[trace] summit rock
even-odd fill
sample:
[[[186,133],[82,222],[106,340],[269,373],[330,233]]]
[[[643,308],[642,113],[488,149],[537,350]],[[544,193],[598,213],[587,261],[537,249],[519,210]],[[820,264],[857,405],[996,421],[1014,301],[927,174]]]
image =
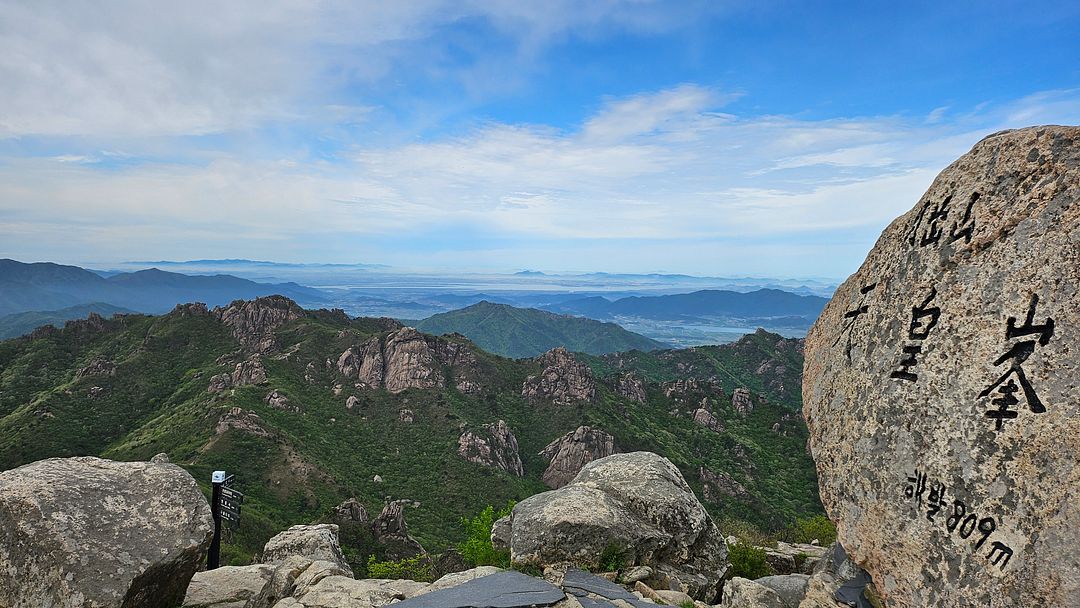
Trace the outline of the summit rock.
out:
[[[858,271],[840,286],[807,337],[803,394],[811,448],[819,473],[821,498],[852,560],[867,571],[889,607],[958,606],[1075,606],[1080,593],[1080,288],[1080,127],[1036,127],[992,134],[942,172],[915,206],[888,226]]]

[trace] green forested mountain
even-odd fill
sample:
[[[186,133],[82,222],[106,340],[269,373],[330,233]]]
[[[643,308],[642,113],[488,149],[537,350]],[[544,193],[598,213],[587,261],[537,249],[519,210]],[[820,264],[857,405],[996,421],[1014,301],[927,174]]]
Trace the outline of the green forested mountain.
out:
[[[602,354],[633,350],[654,350],[665,346],[661,343],[613,324],[528,308],[521,308],[483,301],[465,308],[435,315],[418,323],[417,330],[436,335],[455,333],[462,334],[488,352],[514,358],[533,357],[561,345],[571,351],[593,354]]]
[[[86,318],[89,314],[94,313],[104,316],[111,316],[118,313],[129,313],[134,311],[104,303],[92,303],[90,304],[74,306],[58,310],[42,311],[30,311],[0,316],[0,339],[22,335],[44,325],[62,326],[65,321]]]
[[[560,351],[533,360],[512,360],[487,353],[462,336],[432,337],[385,319],[351,319],[339,311],[305,311],[283,297],[269,297],[210,310],[200,305],[184,305],[163,316],[126,315],[107,320],[94,316],[56,330],[0,342],[0,471],[52,456],[97,455],[123,460],[147,459],[163,451],[208,487],[211,470],[233,471],[247,497],[239,528],[227,538],[227,560],[247,562],[271,535],[292,524],[315,520],[353,495],[375,513],[387,497],[416,501],[406,512],[412,534],[429,549],[440,549],[461,539],[460,517],[547,489],[540,477],[549,463],[540,453],[548,443],[585,424],[612,434],[618,451],[651,450],[671,458],[720,521],[741,520],[771,530],[820,511],[813,464],[805,452],[806,431],[798,411],[801,342],[761,332],[734,344],[677,351],[573,357]],[[484,437],[485,425],[503,420],[516,439],[522,474],[468,460],[458,453],[467,438]]]

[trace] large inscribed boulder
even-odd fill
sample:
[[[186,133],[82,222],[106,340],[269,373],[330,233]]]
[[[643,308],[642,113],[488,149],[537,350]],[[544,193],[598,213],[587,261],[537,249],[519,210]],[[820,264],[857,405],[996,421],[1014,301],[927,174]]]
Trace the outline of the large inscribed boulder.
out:
[[[890,607],[959,606],[1077,606],[1080,595],[1080,298],[1080,127],[1039,127],[992,134],[943,171],[914,208],[887,227],[859,270],[840,287],[807,337],[803,393],[811,449],[819,471],[821,498],[854,562],[868,571]]]

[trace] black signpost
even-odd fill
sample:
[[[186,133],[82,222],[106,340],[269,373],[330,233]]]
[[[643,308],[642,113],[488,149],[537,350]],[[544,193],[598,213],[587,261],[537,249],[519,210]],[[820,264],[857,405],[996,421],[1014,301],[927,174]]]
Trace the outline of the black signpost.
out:
[[[214,534],[208,554],[207,570],[219,568],[222,521],[236,524],[239,520],[241,506],[244,497],[243,493],[232,487],[235,476],[231,475],[226,476],[226,471],[214,471],[212,475],[212,513],[214,521]]]

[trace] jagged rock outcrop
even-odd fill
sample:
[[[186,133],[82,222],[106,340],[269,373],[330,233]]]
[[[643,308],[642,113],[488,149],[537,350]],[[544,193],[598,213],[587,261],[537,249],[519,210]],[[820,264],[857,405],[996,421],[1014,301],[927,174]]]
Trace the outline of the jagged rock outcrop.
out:
[[[285,411],[298,412],[303,411],[301,406],[289,400],[287,396],[279,390],[275,389],[268,393],[264,399],[265,403],[273,408]]]
[[[1080,127],[1035,127],[992,134],[943,171],[913,208],[887,227],[859,270],[841,285],[806,338],[803,395],[812,451],[819,473],[821,498],[854,562],[866,569],[890,608],[933,606],[1070,606],[1080,597],[1080,347]]]
[[[89,457],[45,459],[0,473],[0,606],[122,607],[171,608],[181,601],[190,579],[203,561],[211,539],[213,524],[209,506],[192,476],[176,465],[141,462],[124,463]]]
[[[212,377],[207,391],[213,393],[221,392],[230,388],[265,383],[268,378],[260,356],[256,354],[236,364],[234,371],[230,374],[219,374]]]
[[[274,295],[247,301],[237,300],[225,307],[216,307],[211,312],[219,321],[231,328],[232,334],[244,348],[261,353],[270,351],[277,347],[273,334],[276,329],[288,322],[304,317],[306,313],[293,301],[283,296]]]
[[[403,423],[410,424],[414,422],[415,414],[413,410],[407,408],[403,408],[399,410],[399,421]]]
[[[747,415],[753,411],[754,407],[749,390],[741,387],[734,389],[731,401],[732,405],[737,412],[743,415]]]
[[[531,400],[546,399],[560,405],[566,405],[577,402],[590,401],[594,398],[596,387],[591,369],[579,361],[563,347],[557,347],[538,357],[536,361],[544,367],[540,375],[528,377],[523,384],[521,395]]]
[[[270,433],[264,425],[261,418],[252,410],[244,410],[243,408],[233,407],[221,415],[215,428],[215,434],[220,435],[229,430],[233,429],[263,437],[269,437]]]
[[[403,508],[410,501],[389,501],[384,506],[381,512],[371,523],[371,530],[377,542],[383,546],[388,560],[399,560],[425,554],[426,552],[419,542],[409,535]]]
[[[703,483],[703,493],[705,500],[712,502],[721,502],[728,498],[744,498],[750,495],[744,486],[725,472],[715,472],[703,466],[699,468],[699,475]]]
[[[544,483],[553,489],[563,487],[577,475],[585,464],[616,453],[613,436],[601,430],[582,425],[575,430],[549,443],[540,454],[550,462],[542,477]]]
[[[106,359],[96,358],[87,365],[79,370],[76,375],[76,379],[92,376],[114,376],[116,373],[116,364]]]
[[[484,424],[481,429],[465,429],[459,437],[458,454],[466,460],[485,466],[499,469],[519,477],[524,475],[523,467],[519,451],[517,439],[505,421],[499,420],[494,423]]]
[[[445,381],[433,349],[424,335],[412,328],[403,328],[388,335],[384,345],[385,364],[383,381],[386,389],[392,393],[400,392],[408,388],[435,388],[443,386]]]
[[[722,422],[717,417],[704,407],[700,407],[692,413],[692,420],[696,423],[708,429],[718,433],[724,432],[725,429]]]
[[[626,566],[648,565],[654,572],[646,582],[651,588],[680,590],[710,602],[719,591],[719,583],[728,567],[726,545],[715,525],[674,465],[665,458],[647,451],[608,456],[587,464],[571,483],[559,489],[532,496],[518,503],[508,518],[511,558],[514,563],[539,567],[565,562],[596,566],[601,555],[612,546],[619,548]],[[505,536],[506,521],[495,527]]]
[[[384,337],[374,337],[359,345],[351,347],[339,356],[336,365],[338,371],[347,377],[357,379],[364,388],[382,388],[395,393],[411,388],[426,389],[443,387],[451,383],[461,392],[467,394],[478,394],[483,390],[476,370],[477,360],[471,348],[465,344],[423,334],[410,327],[399,327]],[[446,377],[444,370],[449,370],[450,378]]]
[[[351,498],[334,508],[334,519],[342,523],[356,523],[365,524],[369,523],[369,517],[366,508],[355,498]]]
[[[644,404],[647,399],[644,382],[631,372],[618,375],[615,381],[614,391],[618,395],[635,402]]]
[[[312,525],[295,525],[271,538],[264,547],[261,560],[265,564],[275,564],[284,563],[289,557],[301,557],[313,560],[329,562],[351,574],[351,569],[345,560],[340,547],[338,535],[339,527],[334,524],[314,524]]]

